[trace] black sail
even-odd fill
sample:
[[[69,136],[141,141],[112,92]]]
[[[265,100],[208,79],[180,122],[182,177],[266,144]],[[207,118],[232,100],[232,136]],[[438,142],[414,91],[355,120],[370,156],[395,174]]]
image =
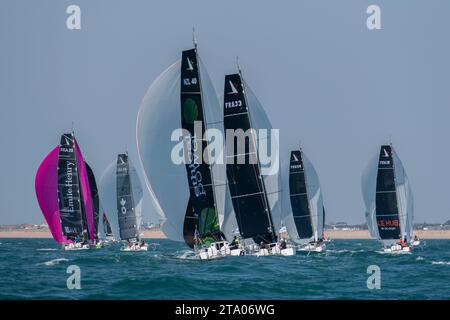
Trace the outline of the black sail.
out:
[[[221,240],[221,236],[213,186],[213,179],[210,165],[208,159],[202,159],[204,150],[207,146],[207,141],[203,139],[206,128],[206,121],[203,106],[199,68],[199,63],[196,48],[182,52],[180,97],[181,107],[181,124],[183,129],[190,133],[183,138],[186,144],[187,154],[186,169],[190,195],[189,203],[183,231],[185,241],[189,246],[193,246],[194,234],[197,230],[200,240],[209,237],[215,240]],[[194,131],[194,125],[201,126],[201,130]]]
[[[395,183],[395,176],[392,152],[393,152],[391,145],[383,145],[381,147],[378,165],[376,193],[376,217],[379,235],[382,240],[393,239],[400,239],[400,230],[399,213],[397,201],[397,197]]]
[[[98,240],[98,232],[100,204],[98,189],[95,177],[92,168],[87,164],[89,163],[85,162],[90,188],[91,195],[93,204],[94,229],[94,234],[95,240]]]
[[[110,237],[113,236],[111,227],[109,222],[105,213],[104,212],[102,218],[103,226],[103,230],[106,236]]]
[[[183,235],[185,242],[189,247],[194,248],[195,245],[196,229],[197,220],[194,214],[194,211],[191,202],[189,198],[188,204],[186,210],[184,222],[183,227]]]
[[[83,209],[81,189],[80,187],[78,170],[75,147],[75,142],[73,134],[62,134],[59,150],[58,163],[58,199],[62,229],[63,234],[67,239],[74,240],[78,236],[82,237],[84,228],[83,219]]]
[[[117,167],[116,171],[117,177],[117,205],[120,234],[120,238],[123,240],[139,240],[138,228],[132,191],[131,178],[130,179],[128,156],[127,154],[119,154],[117,160]]]
[[[257,243],[263,242],[268,243],[276,242],[277,238],[275,233],[264,184],[257,157],[255,136],[247,130],[252,129],[251,120],[247,104],[243,83],[240,74],[233,74],[225,76],[224,97],[224,126],[226,130],[241,130],[249,133],[245,139],[245,150],[238,150],[238,138],[234,137],[233,150],[227,150],[227,175],[229,187],[236,218],[241,235],[244,239],[251,238]],[[227,140],[227,146],[231,145]]]
[[[289,186],[290,200],[295,224],[299,238],[302,239],[311,238],[313,235],[311,212],[309,205],[303,161],[301,152],[300,150],[291,151],[290,159],[289,178]]]

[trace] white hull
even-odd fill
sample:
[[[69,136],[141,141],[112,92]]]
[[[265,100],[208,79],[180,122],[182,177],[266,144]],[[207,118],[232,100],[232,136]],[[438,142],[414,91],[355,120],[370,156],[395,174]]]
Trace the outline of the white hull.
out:
[[[412,242],[411,245],[414,246],[419,246],[421,242],[419,241],[421,240],[416,240]]]
[[[326,245],[324,244],[309,244],[308,242],[308,244],[297,247],[297,251],[306,252],[315,252],[319,253],[324,251],[326,247]]]
[[[148,251],[148,246],[146,243],[144,246],[136,245],[123,247],[119,250],[124,251],[131,252],[131,251],[135,252],[140,251]]]
[[[88,245],[75,244],[71,243],[72,244],[66,245],[64,246],[64,250],[67,251],[72,251],[85,250],[89,250],[90,248],[90,246]]]
[[[282,249],[278,243],[274,243],[269,245],[269,249],[263,248],[265,249],[259,249],[259,251],[257,251],[255,255],[259,257],[260,256],[294,256],[296,253],[295,248],[291,246],[287,246],[286,248]]]
[[[402,253],[411,252],[412,250],[413,249],[409,246],[405,246],[403,247],[400,245],[396,244],[389,247],[387,247],[383,249],[384,253]]]
[[[227,241],[220,241],[218,242],[214,242],[207,248],[203,248],[198,250],[197,255],[201,260],[206,260],[215,259],[227,256],[240,256],[245,255],[245,250],[240,248],[236,249],[231,249]]]

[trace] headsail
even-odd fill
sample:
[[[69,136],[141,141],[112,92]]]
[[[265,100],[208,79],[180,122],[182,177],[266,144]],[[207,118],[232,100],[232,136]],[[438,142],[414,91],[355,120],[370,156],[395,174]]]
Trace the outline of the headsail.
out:
[[[92,201],[93,205],[94,230],[94,237],[97,241],[98,240],[99,228],[98,229],[99,224],[100,208],[100,204],[97,184],[96,181],[93,171],[86,161],[85,163],[90,187]]]
[[[209,237],[215,240],[222,239],[219,225],[218,212],[216,205],[216,196],[215,194],[213,172],[210,165],[211,161],[208,154],[204,153],[208,146],[207,136],[204,138],[207,127],[207,121],[203,106],[201,78],[199,72],[196,48],[182,52],[180,101],[181,103],[181,122],[182,128],[188,132],[183,138],[186,144],[187,153],[186,158],[186,168],[188,184],[190,192],[190,198],[188,208],[191,206],[193,212],[187,211],[185,222],[189,225],[183,227],[183,235],[187,244],[192,247],[192,238],[195,234],[190,234],[192,221],[194,222],[195,228],[194,232],[198,232],[200,241],[205,238]],[[204,155],[209,158],[203,159]],[[199,129],[195,129],[197,125]]]
[[[263,242],[268,243],[275,242],[277,238],[275,232],[268,200],[263,178],[261,174],[256,145],[256,141],[247,105],[247,99],[245,95],[245,89],[240,74],[233,74],[225,76],[224,97],[224,126],[226,130],[231,129],[236,131],[240,129],[242,133],[246,132],[246,136],[242,142],[245,147],[244,150],[239,150],[236,142],[237,138],[234,137],[233,150],[227,150],[227,174],[230,193],[237,222],[241,235],[244,239],[251,238],[257,243]],[[226,143],[230,147],[230,141]]]

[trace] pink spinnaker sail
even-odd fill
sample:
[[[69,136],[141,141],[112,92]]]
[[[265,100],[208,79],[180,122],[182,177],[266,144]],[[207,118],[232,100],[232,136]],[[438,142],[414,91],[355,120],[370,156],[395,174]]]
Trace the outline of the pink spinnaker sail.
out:
[[[59,144],[50,152],[42,162],[37,172],[35,182],[35,189],[38,202],[48,225],[51,231],[53,237],[57,242],[67,244],[72,242],[65,238],[62,233],[58,200],[57,186],[58,172],[57,168],[58,164]]]
[[[80,186],[82,190],[83,198],[86,215],[89,231],[89,238],[93,240],[94,238],[94,220],[93,203],[91,195],[90,187],[85,162],[81,153],[81,151],[77,142],[75,138],[75,144],[77,163],[80,181]]]

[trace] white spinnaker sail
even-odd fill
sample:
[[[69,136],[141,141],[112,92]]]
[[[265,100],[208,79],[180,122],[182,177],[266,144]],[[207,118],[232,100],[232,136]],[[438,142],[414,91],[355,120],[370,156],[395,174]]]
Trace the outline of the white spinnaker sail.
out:
[[[115,239],[120,239],[120,234],[118,217],[117,208],[117,178],[116,174],[117,168],[117,162],[113,161],[107,168],[104,172],[100,180],[100,184],[99,193],[101,203],[103,208],[111,227],[111,230]]]
[[[314,167],[307,156],[302,152],[302,156],[304,168],[306,184],[311,215],[311,219],[314,239],[316,241],[322,237],[323,231],[323,198],[318,176],[316,171]]]
[[[158,212],[164,219],[162,226],[162,230],[170,240],[184,241],[183,232],[184,219],[189,198],[189,187],[186,174],[185,164],[175,164],[171,158],[172,149],[178,142],[171,141],[171,136],[174,131],[181,128],[180,83],[180,72],[181,62],[179,60],[160,75],[152,84],[146,94],[139,110],[137,121],[137,142],[140,159],[145,173],[145,180]],[[199,58],[200,79],[202,86],[202,99],[207,129],[216,129],[223,132],[223,117],[216,93],[204,66]],[[219,221],[223,221],[225,203],[226,177],[225,165],[214,163],[211,168],[213,174],[215,197]],[[214,155],[220,159],[221,155]]]
[[[375,239],[380,239],[376,219],[376,201],[376,190],[377,176],[379,155],[377,154],[371,159],[363,172],[361,183],[361,187],[363,198],[366,208],[365,214],[366,220],[371,237]]]
[[[399,211],[400,227],[402,237],[406,236],[408,243],[413,237],[413,209],[414,211],[413,202],[413,196],[408,177],[407,176],[403,165],[396,152],[393,150],[393,156],[395,177],[398,207]]]
[[[224,141],[214,141],[213,136],[220,133],[220,136],[224,138],[223,110],[217,97],[217,93],[207,72],[200,58],[198,58],[199,64],[200,79],[202,88],[202,100],[207,132],[206,133],[206,138],[210,143],[209,154],[211,161],[211,171],[214,184],[214,191],[215,201],[219,222],[219,226],[222,226],[224,220],[225,200],[227,186],[226,167],[224,159]]]

